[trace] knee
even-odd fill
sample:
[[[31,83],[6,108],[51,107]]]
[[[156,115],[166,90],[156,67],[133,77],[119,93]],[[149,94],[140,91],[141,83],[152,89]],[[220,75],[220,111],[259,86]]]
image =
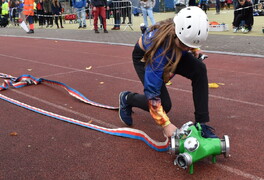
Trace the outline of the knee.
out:
[[[202,62],[198,62],[195,68],[195,76],[198,76],[207,74],[207,70],[206,65]]]

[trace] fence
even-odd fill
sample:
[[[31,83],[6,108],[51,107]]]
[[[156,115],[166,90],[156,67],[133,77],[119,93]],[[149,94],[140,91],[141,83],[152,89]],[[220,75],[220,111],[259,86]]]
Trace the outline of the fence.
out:
[[[122,0],[124,1],[107,1],[108,4],[107,5],[109,8],[109,10],[106,10],[107,27],[108,26],[124,26],[124,30],[125,30],[129,27],[132,31],[133,30],[132,26],[133,26],[132,6],[132,5],[131,1],[127,0]],[[88,10],[89,14],[89,18],[91,27],[93,27],[93,14],[92,7],[90,4]],[[98,27],[102,26],[102,22],[101,18],[99,18],[100,20],[100,26]],[[128,18],[128,23],[126,23],[126,19]]]

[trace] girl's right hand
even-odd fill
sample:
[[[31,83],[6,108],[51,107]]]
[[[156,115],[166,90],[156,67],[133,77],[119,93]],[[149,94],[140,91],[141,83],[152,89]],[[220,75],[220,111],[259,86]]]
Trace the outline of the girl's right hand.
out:
[[[176,131],[177,127],[171,123],[170,124],[164,127],[162,128],[164,128],[164,132],[165,136],[170,137],[172,136],[175,131]]]

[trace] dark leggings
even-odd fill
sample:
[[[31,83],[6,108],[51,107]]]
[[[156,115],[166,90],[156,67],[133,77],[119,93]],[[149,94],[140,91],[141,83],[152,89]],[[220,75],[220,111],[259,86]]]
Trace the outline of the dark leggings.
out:
[[[59,29],[58,18],[60,21],[61,28],[63,26],[62,23],[62,17],[59,15],[55,15],[55,23]]]
[[[195,110],[194,115],[195,113],[195,121],[202,123],[209,122],[208,101],[208,83],[207,72],[205,64],[196,58],[190,53],[187,53],[182,56],[180,61],[174,74],[178,74],[191,80],[192,84],[193,99],[194,103]],[[140,80],[144,85],[145,63],[140,61],[143,57],[145,52],[136,44],[132,54],[134,67]],[[148,101],[145,95],[136,93],[130,93],[127,98],[127,103],[133,107],[137,107],[149,112]],[[160,97],[162,105],[167,114],[170,110],[172,105],[170,97],[167,89],[165,83],[162,84]]]

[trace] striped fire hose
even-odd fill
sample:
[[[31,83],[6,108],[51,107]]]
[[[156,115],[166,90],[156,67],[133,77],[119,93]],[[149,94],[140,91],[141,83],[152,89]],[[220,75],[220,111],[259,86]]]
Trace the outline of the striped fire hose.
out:
[[[84,122],[57,114],[35,107],[29,105],[18,101],[8,97],[0,93],[0,99],[21,107],[43,115],[57,119],[63,121],[84,127],[91,129],[111,135],[130,138],[132,139],[136,139],[140,140],[144,142],[153,149],[160,152],[169,151],[169,141],[168,137],[164,142],[158,142],[152,139],[144,132],[140,130],[131,128],[118,128],[112,129],[103,127],[89,123]],[[33,84],[37,85],[41,83],[46,83],[59,86],[63,88],[72,96],[87,104],[89,104],[98,107],[115,110],[118,110],[118,107],[116,107],[105,105],[92,101],[87,98],[82,94],[76,90],[70,87],[63,83],[56,81],[46,79],[42,78],[36,78],[30,75],[22,75],[17,78],[7,74],[0,73],[0,78],[4,78],[4,82],[0,86],[0,91],[8,89],[9,87],[14,88],[18,88]]]

